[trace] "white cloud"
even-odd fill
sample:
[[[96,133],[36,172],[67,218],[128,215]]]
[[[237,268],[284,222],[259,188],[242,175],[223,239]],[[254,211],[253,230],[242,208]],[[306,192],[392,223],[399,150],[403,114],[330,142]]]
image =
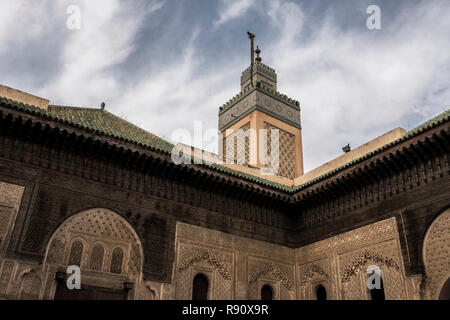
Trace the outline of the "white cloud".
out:
[[[144,19],[150,14],[161,8],[162,2],[154,2],[150,5],[145,7],[117,0],[103,0],[95,1],[83,0],[77,2],[81,10],[81,29],[68,31],[68,35],[65,39],[63,53],[61,59],[62,68],[59,75],[55,81],[43,87],[40,91],[50,96],[57,101],[74,101],[87,105],[97,100],[99,105],[103,100],[114,99],[115,96],[120,96],[120,86],[114,74],[108,72],[108,68],[125,61],[135,48],[135,38]],[[107,96],[99,97],[102,93]]]
[[[368,31],[363,24],[360,29],[343,30],[332,14],[328,13],[308,40],[303,41],[306,26],[311,22],[300,5],[286,1],[266,2],[267,14],[280,36],[263,49],[278,72],[280,90],[299,100],[302,106],[303,144],[306,171],[315,167],[341,154],[341,147],[349,142],[355,147],[395,127],[412,113],[416,112],[428,117],[439,111],[442,103],[450,98],[448,71],[450,61],[447,53],[450,48],[445,39],[450,29],[448,22],[438,17],[445,15],[445,6],[423,3],[386,23],[385,30]],[[235,94],[241,70],[242,54],[232,54],[226,65],[216,65],[213,72],[203,72],[201,47],[197,49],[195,39],[200,30],[191,30],[191,40],[180,54],[182,58],[161,67],[160,71],[147,75],[135,85],[119,86],[114,75],[102,72],[107,67],[122,62],[133,49],[133,39],[139,27],[139,19],[129,21],[130,12],[111,5],[105,20],[96,21],[95,30],[109,30],[105,32],[81,34],[72,45],[66,47],[68,65],[66,73],[56,85],[54,93],[61,92],[67,101],[80,101],[80,90],[87,102],[100,101],[99,94],[107,95],[113,103],[112,110],[119,114],[125,114],[129,120],[156,134],[169,138],[174,130],[180,128],[192,129],[194,120],[201,120],[207,128],[217,127],[217,108]],[[221,24],[245,12],[248,6],[236,1],[223,11]],[[93,11],[92,20],[98,15]]]
[[[279,75],[280,88],[288,94],[300,100],[302,107],[302,116],[305,164],[306,170],[311,169],[341,154],[341,147],[350,142],[355,147],[397,126],[414,112],[429,117],[441,111],[450,101],[450,80],[448,73],[450,66],[450,44],[447,40],[450,29],[450,20],[441,18],[450,16],[450,7],[443,2],[423,2],[395,17],[393,21],[385,22],[385,29],[369,31],[364,27],[347,30],[343,30],[331,14],[326,19],[308,40],[302,41],[304,37],[301,8],[293,4],[279,5],[272,13],[272,18],[276,24],[280,24],[281,38],[264,51],[273,53],[272,60]]]
[[[217,116],[218,108],[232,96],[236,94],[237,75],[242,71],[239,67],[233,67],[233,62],[225,66],[219,66],[210,73],[201,71],[201,55],[194,45],[198,33],[195,29],[188,44],[180,54],[182,58],[162,68],[160,72],[153,73],[142,79],[136,84],[121,89],[122,97],[116,100],[114,108],[128,115],[128,120],[166,139],[170,139],[172,132],[177,129],[193,130],[194,121],[202,121],[205,131],[209,129],[216,129],[218,120]],[[205,145],[195,145],[204,149]]]
[[[220,15],[218,19],[214,21],[214,25],[216,28],[227,22],[240,16],[246,12],[255,2],[255,0],[222,0],[221,8],[219,9]]]
[[[49,31],[50,19],[53,15],[60,7],[60,3],[51,4],[47,1],[6,0],[2,0],[0,14],[0,52],[8,50],[11,46],[15,46],[19,47],[29,41],[43,36]]]

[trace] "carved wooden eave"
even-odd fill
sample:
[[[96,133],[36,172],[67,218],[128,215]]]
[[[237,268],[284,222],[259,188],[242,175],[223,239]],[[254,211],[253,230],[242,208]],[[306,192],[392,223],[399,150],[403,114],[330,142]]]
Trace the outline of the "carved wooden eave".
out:
[[[296,212],[295,207],[321,204],[336,197],[355,193],[369,185],[387,178],[398,179],[398,173],[407,170],[417,170],[415,184],[428,183],[427,166],[420,173],[417,168],[434,158],[445,154],[448,168],[449,138],[450,132],[448,119],[402,141],[395,143],[338,170],[297,188],[270,185],[205,165],[184,164],[176,165],[172,162],[170,153],[67,122],[59,119],[54,119],[46,114],[25,110],[19,110],[3,102],[0,105],[0,118],[2,130],[13,131],[32,141],[43,141],[50,146],[80,154],[90,155],[102,159],[112,159],[124,166],[140,172],[148,172],[169,179],[186,182],[193,186],[206,189],[239,199],[246,199],[274,206],[280,206],[292,212]],[[400,193],[399,186],[405,189],[405,181],[401,183],[390,183],[382,186],[383,194],[377,194],[378,198],[390,196],[394,193]],[[358,199],[349,199],[360,204],[367,203],[367,192]],[[444,173],[432,170],[431,180],[441,177]],[[408,180],[412,189],[412,178]],[[50,168],[56,163],[48,163]],[[442,165],[436,169],[442,171]],[[375,197],[372,193],[372,203]],[[404,175],[399,179],[405,179]]]

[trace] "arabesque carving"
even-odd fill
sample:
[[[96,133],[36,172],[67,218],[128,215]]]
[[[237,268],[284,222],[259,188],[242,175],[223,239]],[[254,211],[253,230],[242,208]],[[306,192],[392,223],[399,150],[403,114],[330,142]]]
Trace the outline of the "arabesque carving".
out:
[[[342,277],[342,282],[344,283],[350,281],[351,277],[361,270],[365,266],[368,261],[373,261],[380,265],[385,265],[394,268],[395,270],[399,270],[399,266],[392,258],[386,257],[368,250],[364,250],[359,257],[352,264],[345,268]]]
[[[178,271],[181,272],[186,269],[195,262],[199,262],[203,260],[207,261],[210,264],[215,267],[218,272],[223,278],[227,280],[231,280],[231,270],[212,250],[199,248],[193,248],[193,254],[181,263],[179,267],[178,266]]]
[[[261,277],[270,272],[273,274],[276,279],[280,281],[283,286],[290,291],[293,291],[293,283],[288,277],[278,266],[273,263],[264,263],[263,265],[252,273],[250,274],[249,281],[249,285],[253,284],[254,283]]]

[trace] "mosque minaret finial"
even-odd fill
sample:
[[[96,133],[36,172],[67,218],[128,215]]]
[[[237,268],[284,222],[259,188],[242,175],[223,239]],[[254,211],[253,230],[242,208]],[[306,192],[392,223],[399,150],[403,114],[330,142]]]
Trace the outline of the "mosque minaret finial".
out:
[[[254,41],[255,35],[250,32],[247,32],[248,36],[250,40],[250,44],[251,46],[250,50],[251,64],[250,68],[251,80],[251,84],[253,84],[253,74],[254,56]]]
[[[255,35],[247,31],[250,42],[250,66],[246,67],[241,76],[239,94],[219,108],[219,152],[224,159],[231,160],[235,164],[246,165],[266,170],[268,167],[266,159],[267,151],[261,143],[275,132],[279,133],[277,146],[279,152],[277,173],[272,173],[291,180],[303,175],[303,161],[300,114],[299,102],[289,98],[277,91],[277,75],[274,69],[262,63],[260,46],[255,46]],[[252,130],[251,139],[246,133],[242,137],[241,132],[251,132],[247,130]]]
[[[262,58],[259,56],[261,52],[261,51],[257,45],[257,50],[256,48],[255,52],[257,56],[255,60],[260,63],[262,62]]]
[[[250,32],[247,32],[248,36],[250,40],[250,44],[251,46],[250,51],[251,65],[255,64],[254,63],[254,52],[255,54],[254,47],[254,41],[255,35]]]

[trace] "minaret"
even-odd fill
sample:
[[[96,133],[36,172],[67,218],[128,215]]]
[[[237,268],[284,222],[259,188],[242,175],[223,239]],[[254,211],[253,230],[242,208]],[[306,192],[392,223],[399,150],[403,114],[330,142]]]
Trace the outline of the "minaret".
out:
[[[298,101],[291,99],[277,91],[277,75],[275,70],[262,63],[261,52],[258,46],[254,51],[254,35],[248,32],[251,43],[250,54],[251,58],[250,65],[241,75],[241,92],[222,106],[219,110],[219,150],[228,162],[235,162],[260,168],[268,167],[267,161],[262,158],[264,142],[270,158],[271,150],[278,148],[279,161],[276,175],[293,179],[303,174],[303,163],[300,116],[300,109]],[[278,139],[274,140],[271,131],[277,132]]]

